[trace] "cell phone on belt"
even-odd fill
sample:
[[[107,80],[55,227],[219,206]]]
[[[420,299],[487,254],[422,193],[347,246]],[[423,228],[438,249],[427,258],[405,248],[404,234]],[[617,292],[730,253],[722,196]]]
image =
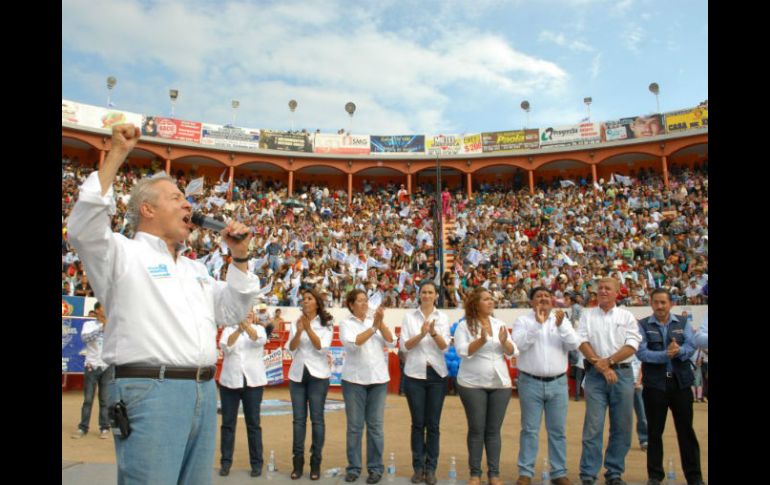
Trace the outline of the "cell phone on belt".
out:
[[[108,410],[110,422],[114,434],[118,434],[116,430],[119,430],[121,438],[126,439],[131,433],[131,429],[126,407],[124,402],[121,400],[110,406]]]

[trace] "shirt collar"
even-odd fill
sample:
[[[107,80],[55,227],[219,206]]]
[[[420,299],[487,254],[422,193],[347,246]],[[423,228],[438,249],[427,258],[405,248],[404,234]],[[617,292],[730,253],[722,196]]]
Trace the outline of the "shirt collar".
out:
[[[667,322],[664,324],[668,324],[672,322],[672,321],[676,322],[680,321],[678,319],[673,313],[669,312],[669,318]],[[654,313],[653,313],[650,318],[651,319],[649,320],[662,326],[664,323],[657,320],[657,319]]]

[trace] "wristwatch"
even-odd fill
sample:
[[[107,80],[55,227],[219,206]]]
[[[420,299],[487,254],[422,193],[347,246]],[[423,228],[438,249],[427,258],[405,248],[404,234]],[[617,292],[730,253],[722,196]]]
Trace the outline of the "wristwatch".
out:
[[[611,367],[615,365],[616,364],[614,360],[613,360],[611,356],[608,358],[609,366]]]

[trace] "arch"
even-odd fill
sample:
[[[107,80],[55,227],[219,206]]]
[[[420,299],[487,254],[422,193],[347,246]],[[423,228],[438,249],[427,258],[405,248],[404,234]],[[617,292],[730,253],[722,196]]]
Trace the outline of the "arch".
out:
[[[402,176],[403,176],[410,172],[408,169],[408,165],[408,161],[404,160],[404,164],[407,168],[405,171],[401,166],[395,164],[394,161],[389,161],[379,160],[368,162],[370,161],[361,161],[357,160],[355,161],[350,161],[349,166],[349,172],[356,176],[360,175],[367,170],[374,169],[390,169]]]

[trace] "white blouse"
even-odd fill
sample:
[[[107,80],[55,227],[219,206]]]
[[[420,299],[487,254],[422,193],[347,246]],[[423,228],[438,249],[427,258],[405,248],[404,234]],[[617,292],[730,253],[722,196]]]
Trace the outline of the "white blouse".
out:
[[[239,335],[233,346],[227,346],[228,338],[240,327],[234,326],[224,327],[219,342],[220,347],[225,355],[219,381],[222,386],[233,389],[243,388],[243,381],[245,376],[248,387],[257,387],[267,385],[267,380],[264,359],[264,348],[267,338],[264,328],[259,325],[251,324],[252,328],[256,330],[257,340],[252,340],[245,331]]]
[[[329,326],[322,326],[320,318],[317,314],[311,322],[311,328],[317,335],[321,344],[321,350],[315,348],[306,332],[301,333],[299,345],[294,351],[290,350],[290,344],[296,334],[299,323],[299,319],[291,325],[289,337],[285,345],[293,359],[289,371],[289,380],[301,383],[305,366],[313,377],[321,379],[328,379],[331,374],[331,362],[328,352],[333,336],[333,327],[330,321]]]
[[[376,331],[361,347],[355,344],[357,336],[371,327],[373,323],[373,317],[368,316],[362,321],[353,315],[351,315],[340,323],[339,330],[340,339],[345,347],[345,359],[341,375],[342,380],[361,385],[377,384],[389,382],[388,355],[384,349],[395,348],[395,342],[386,342],[380,333]]]
[[[450,341],[450,328],[448,317],[444,313],[434,309],[426,320],[422,312],[419,308],[405,313],[401,326],[400,343],[400,349],[406,353],[406,362],[404,366],[404,373],[408,376],[415,379],[426,379],[426,365],[430,365],[441,377],[446,377],[448,371],[444,354],[448,350],[449,344],[444,350],[440,350],[434,338],[427,334],[409,351],[406,347],[406,342],[420,334],[422,326],[425,321],[435,320],[435,330],[444,340],[448,345]]]
[[[492,336],[488,336],[485,344],[470,356],[468,352],[469,345],[480,337],[480,331],[475,335],[471,335],[467,327],[467,323],[464,319],[458,324],[454,336],[456,350],[461,359],[457,380],[459,385],[470,388],[511,388],[512,386],[504,347],[501,345],[498,337],[500,329],[507,327],[504,322],[493,317],[489,317],[492,330]],[[514,351],[507,357],[514,357],[519,355],[519,350],[511,338]]]

